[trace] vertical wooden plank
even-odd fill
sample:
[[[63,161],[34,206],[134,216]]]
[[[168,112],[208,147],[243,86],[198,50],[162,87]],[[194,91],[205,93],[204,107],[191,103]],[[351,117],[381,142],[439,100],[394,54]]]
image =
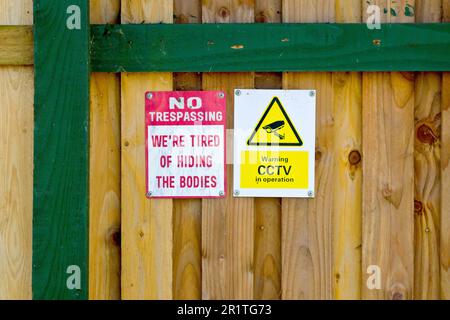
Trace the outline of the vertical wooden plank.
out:
[[[386,73],[364,74],[363,85],[363,168],[364,172],[363,191],[363,272],[365,273],[369,266],[378,266],[381,272],[382,290],[370,290],[363,278],[363,299],[408,299],[412,298],[413,280],[413,251],[413,185],[413,135],[414,119],[413,111],[414,95],[414,83],[412,74]]]
[[[122,73],[122,105],[121,109],[122,135],[122,246],[122,299],[172,299],[172,249],[173,245],[172,222],[172,213],[173,205],[172,200],[148,200],[145,195],[145,134],[144,121],[145,117],[144,104],[145,91],[172,90],[173,78],[171,73]],[[122,5],[122,23],[171,23],[173,19],[173,0],[123,0]]]
[[[174,200],[174,228],[173,232],[174,236],[173,261],[173,298],[177,300],[198,300],[202,298],[201,287],[201,213],[202,203],[201,199],[189,199],[185,200]],[[175,0],[174,5],[174,14],[176,23],[201,23],[201,5],[200,0]],[[174,86],[175,90],[201,90],[201,76],[197,73],[176,73],[174,76]]]
[[[440,145],[441,85],[441,75],[437,73],[419,73],[416,78],[415,87],[415,151],[414,155],[415,165],[415,192],[414,209],[415,231],[414,299],[433,300],[439,299],[440,293],[439,265],[440,217],[441,195],[440,186]]]
[[[13,67],[1,66],[0,71],[0,94],[1,98],[0,111],[0,258],[0,300],[19,299],[31,299],[32,245],[32,198],[33,182],[32,178],[33,166],[33,94],[34,90],[33,83],[33,70],[29,67]]]
[[[255,0],[202,0],[202,19],[203,23],[253,23],[255,19],[254,8],[255,4]]]
[[[173,273],[173,298],[176,300],[200,300],[202,296],[201,291],[201,280],[202,278],[201,267],[201,200],[174,200],[174,240]]]
[[[33,299],[88,299],[88,230],[89,132],[89,78],[90,74],[89,51],[89,5],[87,0],[65,0],[56,2],[48,0],[34,1],[35,68],[34,193],[33,212]]]
[[[120,159],[120,75],[103,73],[92,73],[91,79],[90,132],[90,202],[89,209],[90,221],[89,228],[90,232],[89,237],[90,254],[89,265],[89,298],[93,300],[115,300],[120,299],[120,218],[120,174],[121,170]],[[120,0],[90,0],[90,7],[91,23],[105,23],[114,24],[119,22],[120,6]]]
[[[0,300],[13,299],[31,299],[32,245],[32,194],[33,182],[32,178],[33,166],[33,91],[33,67],[21,67],[0,66],[0,199]],[[7,0],[0,0],[0,25],[32,25],[32,0],[11,1]]]
[[[362,101],[362,77],[360,73],[334,73],[332,77],[333,84],[334,144],[334,156],[335,164],[333,195],[333,218],[332,222],[333,244],[333,299],[361,299],[361,223],[362,213],[361,209],[362,201],[362,147],[361,143]],[[361,0],[336,0],[336,23],[360,23],[362,19]]]
[[[439,251],[440,239],[441,175],[440,171],[441,143],[440,139],[441,113],[441,73],[420,72],[416,75],[415,88],[415,151],[414,155],[415,169],[415,197],[414,204],[415,238],[414,292],[414,299],[429,300],[435,300],[440,298],[440,266]],[[416,22],[420,23],[431,22],[440,23],[442,16],[442,1],[430,1],[416,0]]]
[[[281,23],[281,0],[255,0],[255,22],[260,23]]]
[[[174,11],[175,23],[183,24],[190,23],[201,23],[202,15],[201,4],[201,0],[174,0]]]
[[[332,202],[334,169],[335,160],[333,150],[334,120],[332,94],[333,90],[331,73],[296,73],[288,72],[283,74],[283,89],[317,89],[317,120],[316,129],[317,133],[316,150],[316,199],[282,199],[282,298],[287,300],[296,299],[332,299],[332,214],[333,206]],[[335,22],[335,0],[310,1],[306,0],[284,0],[282,17],[284,23],[305,22]]]
[[[121,0],[90,0],[90,20],[91,24],[116,24],[120,23],[120,16]]]
[[[309,23],[332,22],[336,21],[336,16],[335,12],[336,6],[336,0],[316,0],[318,1],[310,0],[282,0],[282,18],[284,23]]]
[[[450,22],[450,0],[442,0],[443,2],[443,22]]]
[[[442,113],[441,150],[441,219],[440,252],[440,271],[441,283],[440,287],[441,299],[446,300],[450,300],[450,232],[447,231],[450,230],[450,198],[449,194],[450,186],[450,73],[443,73],[442,88]],[[450,0],[443,0],[443,22],[450,22]]]
[[[442,18],[442,2],[447,0],[416,0],[416,6],[415,10],[416,16],[416,23],[437,23],[441,22]]]
[[[255,268],[254,275],[254,298],[261,300],[272,300],[281,298],[281,200],[276,198],[254,198],[255,214],[255,241],[254,264]],[[255,21],[258,23],[281,23],[281,0],[256,0],[255,5]],[[255,88],[260,89],[281,89],[282,79],[280,73],[255,73]]]
[[[362,4],[360,0],[336,0],[335,5],[336,23],[360,23],[362,20]]]
[[[363,168],[364,173],[363,190],[363,236],[362,269],[364,273],[362,295],[364,299],[411,299],[413,291],[414,255],[414,160],[413,156],[414,140],[414,75],[410,73],[364,73],[363,80]],[[381,3],[383,11],[387,12],[385,19],[389,22],[414,22],[414,1],[405,0],[399,1],[393,0]],[[380,268],[382,286],[380,290],[370,289],[366,282],[368,276],[365,271],[372,265]],[[364,2],[365,7],[371,3]]]
[[[13,1],[9,0],[0,0],[0,20],[2,25],[33,25],[33,0],[17,0]]]
[[[232,165],[227,165],[228,190],[226,199],[216,200],[204,200],[202,207],[202,250],[203,254],[202,265],[203,269],[202,290],[204,299],[253,299],[254,263],[254,206],[253,199],[241,199],[233,197],[232,182]],[[254,0],[202,0],[202,7],[203,23],[240,22],[246,22],[250,23],[254,21]],[[254,88],[254,75],[250,73],[209,73],[203,75],[203,90],[225,90],[227,95],[227,128],[232,130],[234,119],[233,107],[234,103],[234,88]],[[227,135],[227,163],[231,163],[233,146],[233,135],[230,131]]]
[[[442,143],[441,166],[442,164],[441,175],[442,179],[441,198],[442,203],[441,210],[441,227],[440,250],[440,266],[441,283],[440,287],[441,299],[450,300],[450,232],[447,231],[450,230],[450,199],[448,191],[450,188],[450,73],[444,73],[443,77],[442,92],[443,96],[442,105]]]

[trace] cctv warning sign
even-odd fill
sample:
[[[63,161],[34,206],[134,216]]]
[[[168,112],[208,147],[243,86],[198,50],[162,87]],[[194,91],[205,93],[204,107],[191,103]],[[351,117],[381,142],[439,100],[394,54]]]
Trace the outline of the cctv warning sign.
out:
[[[298,133],[281,103],[278,97],[274,97],[264,113],[261,119],[258,123],[250,138],[249,137],[248,145],[257,146],[270,146],[274,145],[279,146],[302,146],[303,143]]]
[[[220,198],[225,196],[226,189],[225,162],[226,95],[219,91],[205,91],[203,92],[147,92],[145,96],[146,106],[146,165],[147,197],[152,198]]]
[[[263,197],[306,197],[310,198],[314,196],[315,131],[316,93],[312,90],[236,90],[235,95],[234,164],[234,196]]]

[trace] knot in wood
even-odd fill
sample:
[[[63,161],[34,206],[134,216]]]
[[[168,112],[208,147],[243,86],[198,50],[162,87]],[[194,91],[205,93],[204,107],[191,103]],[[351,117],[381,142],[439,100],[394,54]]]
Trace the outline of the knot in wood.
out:
[[[218,11],[218,16],[224,19],[225,18],[229,17],[230,15],[230,11],[229,9],[225,7],[221,7]]]
[[[176,17],[176,21],[181,24],[185,24],[189,23],[189,18],[185,14],[181,14]]]
[[[419,141],[423,143],[432,145],[436,142],[437,138],[436,134],[434,132],[431,127],[426,124],[422,124],[417,130],[417,137]]]
[[[354,150],[350,152],[349,157],[349,163],[354,166],[354,165],[358,165],[361,161],[362,158],[360,152],[358,150]]]
[[[318,161],[320,161],[322,156],[322,152],[320,150],[316,150],[315,156],[315,160]]]
[[[262,11],[256,16],[255,21],[258,23],[264,23],[268,22],[269,19],[268,18],[264,11]]]
[[[421,215],[423,212],[423,206],[422,202],[418,200],[414,200],[414,212],[419,215]]]
[[[121,235],[120,231],[116,230],[111,234],[111,240],[114,245],[118,247],[122,246],[121,245]]]
[[[400,292],[394,292],[392,296],[392,299],[395,300],[404,300],[404,295]]]

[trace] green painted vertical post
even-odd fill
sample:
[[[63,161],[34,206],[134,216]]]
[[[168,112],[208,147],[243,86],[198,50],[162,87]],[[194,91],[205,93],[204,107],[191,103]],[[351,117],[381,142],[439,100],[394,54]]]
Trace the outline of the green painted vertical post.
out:
[[[34,0],[35,70],[35,127],[34,150],[34,197],[33,222],[33,299],[87,299],[88,295],[88,166],[89,85],[90,66],[89,49],[89,0]]]

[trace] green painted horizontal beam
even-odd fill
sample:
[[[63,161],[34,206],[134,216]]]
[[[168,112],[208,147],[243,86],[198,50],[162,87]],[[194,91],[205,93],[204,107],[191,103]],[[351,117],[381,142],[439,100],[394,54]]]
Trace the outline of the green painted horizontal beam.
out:
[[[94,71],[186,71],[196,72],[219,71],[389,71],[450,71],[450,24],[396,24],[382,25],[382,30],[369,30],[366,25],[354,24],[287,24],[279,25],[275,24],[211,25],[99,25],[92,27],[93,48],[92,55],[92,67]],[[8,64],[25,65],[32,63],[32,36],[31,27],[19,26],[0,26],[0,39],[11,39],[7,41],[0,41],[0,65]]]
[[[384,24],[380,30],[369,30],[366,24],[199,24],[172,25],[168,24],[156,24],[154,25],[98,25],[92,27],[92,67],[94,71],[109,72],[142,72],[157,71],[190,72],[287,71],[450,71],[450,24]]]

